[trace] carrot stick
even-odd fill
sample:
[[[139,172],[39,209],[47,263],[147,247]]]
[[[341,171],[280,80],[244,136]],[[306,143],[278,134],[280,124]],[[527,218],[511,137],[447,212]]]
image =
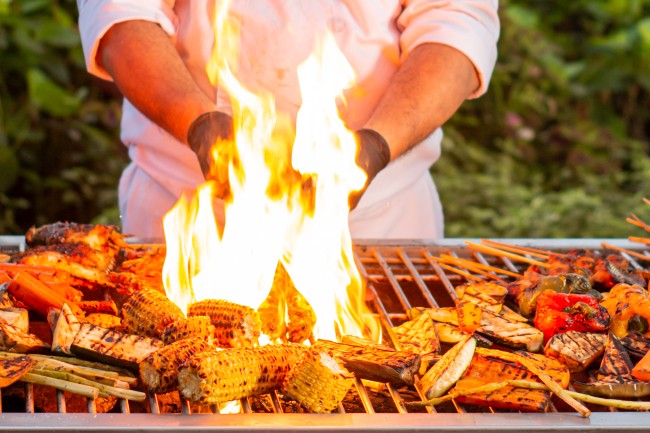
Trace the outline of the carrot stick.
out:
[[[68,300],[73,302],[77,302],[81,300],[83,296],[82,292],[72,287],[68,284],[59,280],[53,275],[44,273],[34,274],[30,272],[30,274],[41,281],[49,286],[49,288],[60,294]]]
[[[55,274],[57,270],[55,267],[45,266],[30,265],[13,263],[0,263],[0,271],[12,272],[13,273],[17,272],[22,271],[43,272],[51,274]]]
[[[14,277],[11,283],[8,285],[7,290],[15,297],[36,312],[46,317],[50,308],[61,309],[64,303],[68,303],[73,312],[83,318],[83,312],[75,305],[51,289],[44,283],[35,278],[26,272],[19,272]]]
[[[4,271],[0,271],[0,284],[11,281],[12,280],[10,276],[7,272]]]

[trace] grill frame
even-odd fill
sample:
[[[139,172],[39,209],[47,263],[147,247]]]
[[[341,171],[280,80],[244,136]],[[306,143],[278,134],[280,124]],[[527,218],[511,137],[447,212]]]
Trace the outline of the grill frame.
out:
[[[621,432],[650,430],[650,415],[639,412],[594,412],[588,420],[573,412],[536,414],[498,413],[468,413],[457,407],[458,413],[436,413],[433,409],[427,413],[374,413],[372,406],[363,405],[369,414],[345,413],[326,415],[272,413],[245,413],[233,415],[205,414],[189,414],[189,406],[184,401],[182,414],[161,415],[156,413],[130,413],[128,402],[121,400],[120,414],[81,414],[59,413],[51,414],[15,413],[0,413],[0,423],[5,431],[40,432],[44,430],[69,431],[95,431],[122,430],[137,432],[193,430],[210,431],[290,431],[316,428],[320,431],[354,430],[359,431],[447,431],[520,430],[524,428],[534,431],[614,431]],[[426,254],[436,255],[450,253],[466,258],[472,257],[472,252],[465,247],[464,239],[446,239],[441,241],[401,240],[382,241],[372,240],[358,240],[354,241],[357,263],[362,274],[368,283],[369,292],[375,299],[372,304],[388,330],[393,320],[403,319],[403,315],[387,312],[377,291],[378,281],[385,278],[406,311],[411,301],[402,291],[400,280],[408,279],[420,287],[428,287],[425,280],[436,279],[453,299],[453,274],[438,267]],[[616,246],[650,255],[641,245],[622,239],[494,239],[512,244],[562,252],[574,248],[601,250],[603,241]],[[24,238],[20,236],[0,236],[0,252],[12,252],[24,249]],[[398,411],[406,411],[399,403],[399,392],[388,387]],[[502,268],[513,270],[517,268],[507,259],[500,259]],[[366,391],[360,380],[357,387],[362,401]],[[417,266],[430,267],[430,273],[421,272]],[[628,256],[634,266],[641,266],[638,261]],[[475,259],[488,262],[483,255],[478,254]],[[94,405],[89,401],[88,407],[91,412]],[[149,404],[156,404],[153,395]],[[480,239],[466,239],[476,242]]]

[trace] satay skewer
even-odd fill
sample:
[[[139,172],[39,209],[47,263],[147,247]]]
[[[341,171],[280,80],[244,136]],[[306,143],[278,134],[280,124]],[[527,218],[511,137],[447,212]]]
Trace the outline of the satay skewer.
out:
[[[440,258],[452,264],[470,269],[478,273],[479,270],[484,272],[488,272],[488,276],[495,279],[495,275],[489,273],[492,273],[511,276],[521,279],[522,275],[506,270],[477,262],[470,260],[452,256],[445,254],[441,254]]]
[[[600,243],[604,248],[609,249],[625,253],[639,259],[643,260],[650,261],[650,256],[646,256],[646,255],[619,247],[609,244],[605,242]]]
[[[549,263],[545,263],[537,260],[522,256],[495,248],[469,241],[465,241],[469,248],[475,251],[497,256],[510,258],[510,259],[546,268],[550,267]]]
[[[535,248],[509,244],[496,241],[488,239],[482,239],[481,243],[488,246],[495,247],[507,251],[523,255],[526,254],[535,257],[546,259],[551,256],[565,257],[566,254],[559,253]]]

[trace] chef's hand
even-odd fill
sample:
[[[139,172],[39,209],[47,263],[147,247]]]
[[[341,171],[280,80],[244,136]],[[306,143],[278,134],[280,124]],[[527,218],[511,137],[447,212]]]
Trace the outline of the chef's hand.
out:
[[[365,184],[361,190],[355,191],[350,194],[349,199],[350,210],[354,209],[370,183],[379,172],[389,164],[391,156],[390,149],[386,141],[377,131],[370,129],[362,129],[355,132],[359,143],[359,151],[356,160],[357,165],[367,174],[367,179]]]
[[[233,132],[232,118],[227,114],[218,111],[208,112],[203,114],[193,121],[188,131],[187,140],[189,147],[194,151],[200,164],[201,169],[206,179],[210,179],[216,181],[221,192],[220,196],[223,197],[229,191],[228,182],[228,166],[231,151]],[[221,156],[217,161],[213,159],[212,147],[216,144],[218,146],[216,150],[217,154]]]

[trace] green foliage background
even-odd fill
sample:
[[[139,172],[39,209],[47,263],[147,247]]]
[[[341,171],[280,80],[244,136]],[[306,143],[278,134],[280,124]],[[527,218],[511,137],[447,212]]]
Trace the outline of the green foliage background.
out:
[[[478,100],[467,102],[445,128],[442,159],[431,169],[445,205],[447,237],[622,237],[644,234],[624,221],[631,211],[650,221],[650,207],[641,198],[650,195],[650,160],[648,153],[650,130],[650,0],[501,0],[500,5],[502,24],[498,63],[488,93]],[[119,175],[128,158],[119,140],[120,97],[110,84],[92,78],[85,70],[76,23],[76,2],[71,0],[0,0],[0,234],[22,234],[30,226],[61,220],[84,222],[119,223],[116,188]]]

